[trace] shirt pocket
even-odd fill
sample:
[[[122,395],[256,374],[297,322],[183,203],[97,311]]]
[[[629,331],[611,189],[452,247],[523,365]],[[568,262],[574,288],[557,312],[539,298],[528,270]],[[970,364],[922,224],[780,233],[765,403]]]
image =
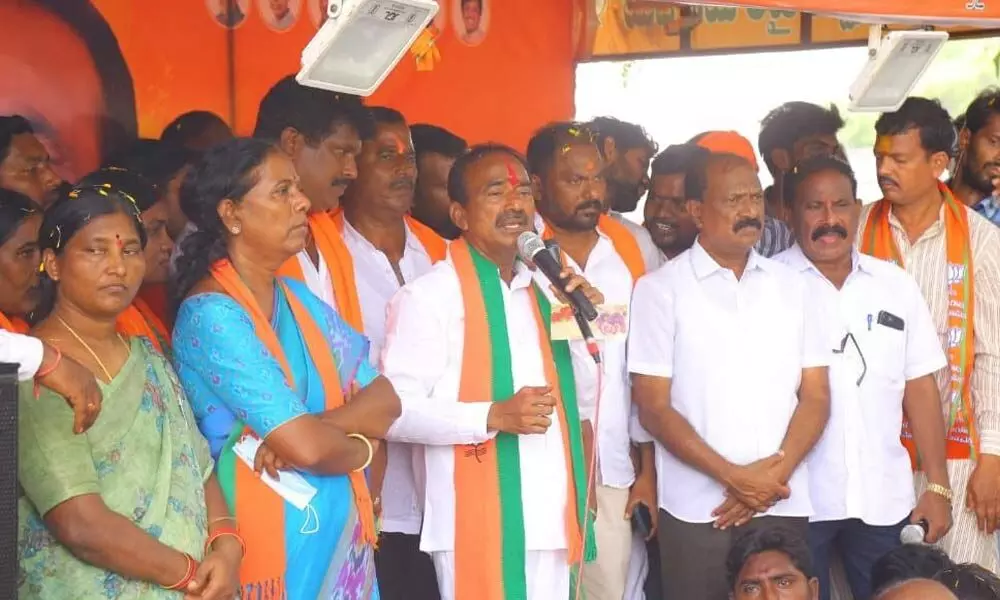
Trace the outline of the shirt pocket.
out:
[[[863,382],[890,391],[901,391],[905,384],[906,334],[905,330],[898,330],[875,323],[872,327],[854,335],[858,343],[859,348],[854,347],[849,339],[844,349],[845,355],[852,356],[859,354],[864,358],[863,367],[865,378]]]

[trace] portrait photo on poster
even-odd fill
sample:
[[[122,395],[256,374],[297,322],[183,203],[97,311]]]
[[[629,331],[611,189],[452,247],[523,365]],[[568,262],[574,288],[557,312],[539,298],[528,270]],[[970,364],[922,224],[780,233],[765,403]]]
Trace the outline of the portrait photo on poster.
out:
[[[301,7],[302,0],[258,0],[258,7],[261,18],[267,27],[274,31],[285,31],[294,26],[298,19],[302,6]]]
[[[115,35],[101,13],[90,0],[20,0],[16,2],[0,2],[0,81],[16,81],[18,85],[0,86],[0,115],[20,115],[27,119],[35,136],[26,136],[41,143],[52,167],[62,180],[74,181],[98,167],[102,161],[135,138],[137,130],[136,105],[132,75]]]
[[[464,44],[468,46],[479,46],[484,40],[489,31],[491,0],[453,0],[453,10],[452,20],[457,38]]]
[[[213,20],[219,25],[226,28],[237,28],[244,24],[249,14],[249,10],[250,0],[206,0],[206,6]]]

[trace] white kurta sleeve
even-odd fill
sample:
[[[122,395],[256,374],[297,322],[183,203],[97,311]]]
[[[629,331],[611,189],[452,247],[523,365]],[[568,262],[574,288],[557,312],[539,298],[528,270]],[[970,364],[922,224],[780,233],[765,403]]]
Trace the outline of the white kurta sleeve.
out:
[[[26,381],[32,379],[40,368],[44,353],[43,343],[36,338],[0,330],[0,363],[19,364],[18,376],[20,381]]]

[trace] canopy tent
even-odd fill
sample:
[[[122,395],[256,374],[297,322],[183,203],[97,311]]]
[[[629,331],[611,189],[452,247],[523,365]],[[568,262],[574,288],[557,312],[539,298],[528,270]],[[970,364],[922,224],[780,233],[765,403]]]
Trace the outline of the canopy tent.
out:
[[[441,124],[473,142],[495,140],[522,149],[532,131],[545,122],[571,118],[574,112],[574,69],[578,61],[628,57],[805,48],[816,45],[865,43],[868,28],[848,19],[816,16],[804,11],[856,14],[867,20],[876,18],[1000,26],[1000,3],[978,0],[742,0],[748,9],[717,2],[708,7],[646,0],[439,0],[442,9],[423,39],[404,59],[369,102],[397,107],[412,121]],[[65,176],[76,178],[94,168],[121,138],[137,135],[157,138],[165,125],[182,112],[201,108],[221,115],[240,135],[252,133],[259,101],[268,88],[281,77],[298,70],[300,53],[319,25],[325,0],[232,0],[239,11],[227,21],[224,0],[178,0],[174,2],[123,2],[119,0],[13,0],[0,3],[0,104],[0,114],[23,113],[39,125]],[[953,30],[959,35],[984,34],[966,27]]]

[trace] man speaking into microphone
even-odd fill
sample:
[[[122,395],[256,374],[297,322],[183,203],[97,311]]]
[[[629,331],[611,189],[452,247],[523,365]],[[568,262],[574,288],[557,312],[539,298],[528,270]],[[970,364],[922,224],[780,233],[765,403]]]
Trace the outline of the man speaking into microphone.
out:
[[[522,156],[505,146],[476,146],[455,161],[449,176],[450,216],[463,235],[449,245],[447,258],[399,291],[390,304],[382,370],[401,398],[402,414],[387,435],[390,440],[423,444],[426,481],[424,521],[420,548],[433,556],[442,600],[570,599],[571,570],[596,552],[587,504],[587,452],[583,442],[591,417],[578,403],[571,356],[566,342],[550,340],[551,303],[533,279],[531,268],[518,258],[517,238],[532,228],[535,214],[531,183]],[[605,299],[580,276],[564,270],[567,293],[580,288],[594,305]],[[455,417],[433,419],[444,412]]]
[[[578,272],[604,293],[606,308],[619,307],[623,316],[631,301],[632,287],[647,270],[639,244],[629,229],[607,214],[607,187],[603,176],[604,164],[593,137],[582,123],[562,122],[548,125],[535,133],[527,145],[527,157],[538,214],[536,229],[543,238],[557,243],[563,264]],[[652,443],[647,444],[637,473],[632,461],[629,429],[631,404],[625,361],[625,328],[598,341],[602,364],[597,364],[582,339],[570,342],[579,403],[594,405],[599,397],[601,406],[597,426],[597,517],[595,530],[599,549],[597,560],[584,567],[584,579],[588,600],[621,600],[625,594],[632,544],[632,528],[629,518],[640,503],[655,515],[655,480]],[[548,289],[548,281],[538,269],[534,278],[542,289]],[[600,330],[596,322],[591,329]]]
[[[638,282],[633,297],[627,367],[632,375],[632,399],[638,406],[642,425],[656,440],[661,568],[666,599],[727,600],[725,558],[735,538],[747,529],[777,526],[792,528],[805,539],[811,507],[808,472],[802,462],[823,431],[829,415],[829,345],[821,324],[822,315],[809,309],[803,280],[791,269],[752,250],[760,237],[764,214],[763,193],[755,171],[746,158],[729,154],[710,154],[699,159],[684,179],[688,208],[700,232],[692,248]]]

